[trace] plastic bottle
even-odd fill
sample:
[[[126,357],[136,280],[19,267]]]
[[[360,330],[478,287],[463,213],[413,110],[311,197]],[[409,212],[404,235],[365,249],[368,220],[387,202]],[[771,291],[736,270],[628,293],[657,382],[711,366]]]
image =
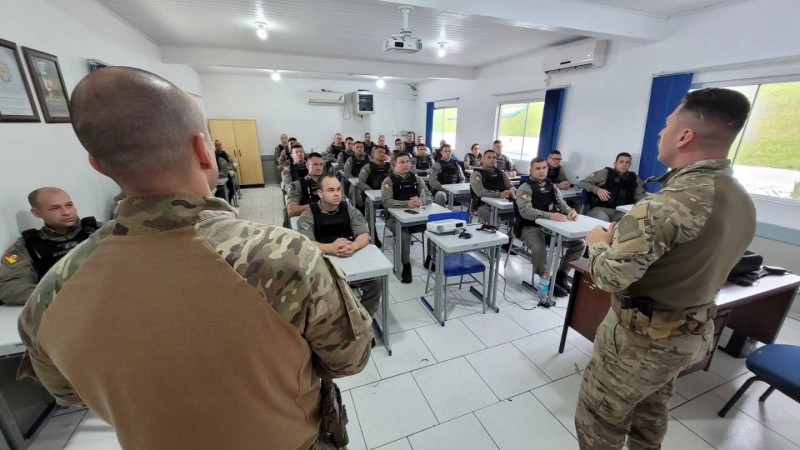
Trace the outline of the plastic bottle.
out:
[[[537,295],[540,300],[546,300],[550,286],[550,276],[549,272],[545,272],[539,279],[539,282],[537,286]]]
[[[578,176],[575,177],[575,183],[574,181],[573,188],[576,190],[581,190],[580,183],[580,177]]]

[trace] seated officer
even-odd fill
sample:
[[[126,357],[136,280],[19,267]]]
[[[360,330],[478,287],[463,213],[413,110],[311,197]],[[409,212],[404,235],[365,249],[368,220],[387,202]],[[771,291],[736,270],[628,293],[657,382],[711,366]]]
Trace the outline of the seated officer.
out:
[[[281,173],[281,187],[284,192],[288,192],[290,184],[308,175],[308,171],[306,163],[305,153],[302,144],[294,144],[291,150],[291,162],[284,167]]]
[[[370,243],[370,237],[369,230],[363,215],[355,208],[342,199],[341,184],[335,176],[325,175],[319,180],[318,189],[319,201],[311,203],[310,208],[301,214],[298,223],[298,232],[309,238],[324,254],[342,257],[349,257]],[[360,288],[363,292],[361,303],[372,317],[377,312],[381,297],[381,283],[376,279],[349,284],[352,288]]]
[[[496,153],[492,150],[488,150],[484,152],[482,161],[483,165],[475,169],[471,175],[470,186],[471,193],[474,199],[478,200],[478,205],[476,211],[476,215],[488,224],[490,220],[491,212],[489,207],[483,203],[480,199],[491,197],[513,200],[514,196],[514,189],[507,174],[496,167]],[[509,215],[505,215],[504,220],[510,219],[514,214]]]
[[[496,155],[496,162],[495,164],[497,168],[507,173],[509,177],[515,177],[516,173],[514,165],[512,160],[502,153],[503,149],[502,141],[496,139],[493,143],[493,148],[492,148]]]
[[[562,157],[560,150],[552,150],[547,157],[547,179],[556,185],[559,189],[564,190],[574,187],[566,175],[563,166],[561,165]]]
[[[645,196],[642,180],[633,172],[629,171],[632,159],[630,153],[622,152],[617,155],[614,168],[607,167],[603,170],[592,173],[580,183],[582,189],[590,192],[590,210],[585,215],[609,222],[617,222],[626,214],[616,210],[617,206],[633,204]]]
[[[404,149],[409,155],[413,155],[414,151],[415,151],[416,145],[414,141],[414,132],[409,131],[406,135],[406,139],[403,143],[404,147]]]
[[[360,141],[356,141],[354,144],[354,154],[348,158],[344,164],[343,172],[345,178],[355,178],[359,176],[361,170],[369,161],[369,156],[366,154],[364,144]],[[363,202],[360,195],[356,195],[357,202],[358,202],[356,206],[363,210]],[[349,189],[355,189],[358,187],[349,185],[345,193],[349,196]]]
[[[464,162],[464,167],[472,169],[482,166],[482,155],[480,151],[480,144],[476,143],[472,145],[470,152],[465,155]]]
[[[49,269],[73,248],[85,240],[99,228],[94,217],[79,218],[77,211],[69,195],[61,189],[50,187],[44,187],[35,190],[28,195],[31,212],[34,216],[43,220],[44,226],[38,230],[32,229],[23,231],[21,236],[4,254],[0,262],[0,304],[24,305],[39,281]]]
[[[342,135],[340,133],[336,133],[333,141],[331,145],[326,149],[329,162],[330,161],[334,161],[338,158],[339,154],[345,150],[345,145],[342,139]]]
[[[233,161],[229,154],[224,151],[221,141],[215,139],[214,143],[215,147],[215,155],[217,160],[219,177],[221,178],[230,176],[228,174],[229,170],[234,170]]]
[[[344,164],[350,157],[354,155],[354,141],[352,137],[347,137],[345,141],[345,150],[339,153],[336,160],[339,165],[339,169],[341,170]]]
[[[290,137],[288,140],[288,148],[284,149],[281,153],[278,159],[278,168],[282,169],[286,163],[290,160],[291,156],[291,149],[294,145],[299,143],[295,137]]]
[[[536,157],[532,160],[529,179],[519,187],[516,197],[516,202],[520,216],[517,220],[517,234],[520,238],[531,251],[531,260],[537,275],[542,276],[546,271],[546,249],[545,236],[540,226],[535,224],[535,219],[542,218],[562,222],[568,219],[574,220],[578,217],[576,211],[568,206],[564,200],[557,186],[547,179],[548,165],[545,159]],[[555,295],[561,297],[565,296],[569,293],[570,287],[567,281],[567,264],[580,258],[586,245],[581,240],[563,241],[567,252],[563,257],[555,279]]]
[[[417,146],[417,154],[411,158],[411,171],[415,174],[421,176],[427,176],[433,165],[433,160],[427,151],[427,148],[424,143],[419,143]]]
[[[451,159],[452,150],[450,145],[445,143],[440,150],[440,160],[436,161],[433,166],[429,183],[434,194],[434,202],[444,207],[447,200],[447,194],[442,186],[448,184],[463,183],[465,179],[463,172],[458,164]]]
[[[317,186],[318,181],[323,173],[325,164],[321,154],[313,152],[308,155],[306,160],[307,176],[291,183],[287,195],[287,213],[288,217],[292,217],[299,216],[301,213],[309,208],[310,203],[318,201]]]
[[[423,205],[421,197],[424,192],[430,198],[430,194],[423,180],[417,175],[411,173],[411,165],[409,155],[404,152],[396,152],[393,156],[393,171],[383,180],[382,193],[382,202],[386,208],[417,208]],[[401,277],[401,283],[412,283],[412,276],[410,258],[410,245],[411,233],[424,232],[426,228],[426,224],[402,228],[401,245],[401,261],[403,265]],[[395,219],[388,215],[385,226],[394,234]]]
[[[280,143],[275,147],[274,151],[274,155],[276,164],[280,164],[279,163],[280,158],[283,153],[290,153],[291,149],[288,136],[285,134],[280,134]]]
[[[371,135],[369,132],[365,133],[363,143],[365,152],[367,155],[371,155],[373,149],[376,144],[374,144],[376,143],[371,141]]]

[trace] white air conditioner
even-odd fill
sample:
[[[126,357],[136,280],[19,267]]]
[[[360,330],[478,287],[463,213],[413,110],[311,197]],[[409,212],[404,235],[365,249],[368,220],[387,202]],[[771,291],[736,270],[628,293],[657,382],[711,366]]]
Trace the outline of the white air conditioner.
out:
[[[603,66],[606,60],[608,45],[608,40],[601,40],[582,43],[569,47],[555,50],[544,54],[543,63],[543,69],[545,73],[551,73],[571,69]]]
[[[344,95],[343,93],[327,91],[307,91],[308,103],[312,105],[327,105],[340,104],[344,103]]]

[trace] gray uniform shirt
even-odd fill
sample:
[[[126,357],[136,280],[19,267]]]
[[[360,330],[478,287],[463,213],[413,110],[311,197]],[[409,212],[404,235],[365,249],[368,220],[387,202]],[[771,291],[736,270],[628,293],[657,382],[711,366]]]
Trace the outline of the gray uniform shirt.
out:
[[[381,190],[383,203],[386,208],[407,207],[408,201],[402,200],[395,200],[393,197],[393,184],[391,178],[387,176],[383,181]],[[429,200],[426,204],[429,204],[432,200],[430,192],[421,177],[415,174],[409,172],[408,176],[415,176],[420,195],[421,196],[423,192],[427,193]],[[396,172],[394,176],[397,176]]]
[[[490,197],[500,198],[501,191],[491,191],[485,188],[483,184],[483,175],[480,169],[476,169],[471,176],[470,181],[470,185],[472,189],[479,198]],[[502,174],[504,185],[504,190],[509,190],[513,187],[507,175],[504,171]]]
[[[369,229],[363,215],[355,208],[350,205],[347,205],[350,218],[350,225],[354,237],[369,233]],[[313,213],[310,208],[302,213],[298,220],[297,231],[307,237],[312,241],[316,241],[314,230],[314,218]],[[325,214],[335,214],[339,212],[339,208],[331,212],[326,212],[322,206],[321,202],[319,202],[321,208]]]
[[[432,189],[436,191],[443,190],[442,185],[438,178],[442,171],[441,161],[436,161],[433,166],[429,180],[430,185]],[[457,179],[456,183],[462,183],[466,180],[460,166],[454,162],[452,163],[455,164],[457,172]]]
[[[589,192],[596,194],[598,190],[602,188],[606,181],[608,172],[605,168],[594,172],[580,182],[581,188]],[[643,187],[643,181],[637,174],[636,179],[636,188],[634,192],[634,201],[637,202],[646,195],[646,193]]]
[[[372,187],[367,183],[368,179],[371,174],[371,164],[366,164],[361,170],[358,175],[359,181],[358,185],[360,192],[365,193],[366,191],[376,189]],[[386,161],[385,165],[389,165],[390,163]],[[377,189],[382,188],[379,185]]]
[[[535,209],[532,204],[532,190],[530,184],[526,182],[520,185],[516,195],[516,201],[519,212],[522,217],[529,220],[534,220],[540,218],[551,219],[551,212]],[[554,186],[555,200],[554,207],[561,213],[566,215],[574,211],[564,200],[560,191],[557,186]],[[537,186],[544,184],[544,181],[534,184]]]
[[[281,171],[281,187],[284,192],[288,192],[290,186],[293,182],[291,172],[291,165],[287,164]],[[305,166],[305,160],[301,165]]]
[[[291,203],[301,204],[302,196],[303,198],[302,188],[300,184],[300,179],[289,184],[289,188],[287,194],[286,203],[287,205]],[[306,178],[311,178],[307,176]]]
[[[496,167],[505,172],[515,170],[514,166],[510,158],[508,158],[505,154],[497,155],[496,162]]]
[[[344,173],[347,178],[358,177],[361,173],[352,173],[354,160],[353,158],[357,158],[361,161],[367,160],[365,161],[369,162],[370,158],[364,153],[361,158],[359,158],[354,154],[352,158],[348,158],[344,166]]]
[[[339,167],[343,167],[345,162],[352,156],[354,155],[354,152],[349,152],[346,150],[338,154],[337,161],[339,165]]]

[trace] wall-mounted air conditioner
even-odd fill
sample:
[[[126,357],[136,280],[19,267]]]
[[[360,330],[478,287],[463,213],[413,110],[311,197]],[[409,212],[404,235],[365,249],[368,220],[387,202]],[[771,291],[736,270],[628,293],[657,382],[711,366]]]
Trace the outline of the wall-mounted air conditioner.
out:
[[[374,114],[374,97],[372,92],[363,90],[359,90],[348,94],[346,106],[352,109],[352,113],[359,115]]]
[[[308,103],[312,105],[329,105],[340,104],[344,103],[344,93],[335,92],[327,91],[307,91]]]
[[[543,63],[543,69],[545,73],[551,73],[571,69],[592,67],[596,67],[604,65],[606,60],[608,45],[608,40],[601,40],[582,43],[570,47],[554,50],[544,54]]]

